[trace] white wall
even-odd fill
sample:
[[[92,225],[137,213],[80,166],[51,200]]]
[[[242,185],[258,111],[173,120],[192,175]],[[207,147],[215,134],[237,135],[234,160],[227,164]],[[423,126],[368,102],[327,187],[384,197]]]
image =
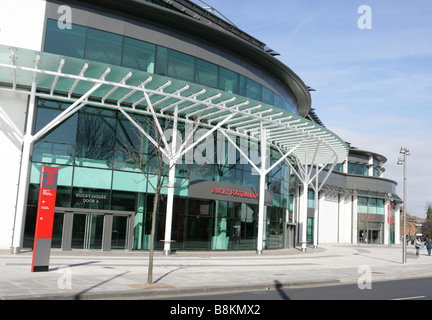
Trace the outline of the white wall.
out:
[[[338,243],[345,244],[350,244],[352,237],[352,214],[351,209],[352,207],[351,196],[342,196],[341,194],[339,201],[339,236]]]
[[[5,92],[0,91],[0,105],[2,109],[7,115],[6,118],[0,111],[0,249],[9,249],[11,246],[11,239],[13,230],[18,184],[21,157],[21,142],[8,122],[7,117],[22,133],[24,129],[25,124],[28,95],[24,94]]]
[[[4,45],[40,51],[41,50],[44,25],[46,3],[45,0],[0,0],[0,45]]]
[[[318,241],[319,244],[330,243],[337,243],[339,230],[338,229],[338,195],[325,195],[319,199],[319,218]]]

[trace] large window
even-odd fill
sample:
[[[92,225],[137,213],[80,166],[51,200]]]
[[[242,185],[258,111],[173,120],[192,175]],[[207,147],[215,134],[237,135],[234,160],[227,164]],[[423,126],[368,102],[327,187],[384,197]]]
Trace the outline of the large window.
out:
[[[76,25],[74,24],[71,29],[61,29],[58,27],[57,20],[47,19],[46,33],[47,35],[45,39],[45,51],[61,55],[69,56],[79,58],[84,58],[84,54],[87,28],[82,26]]]
[[[211,87],[216,88],[218,84],[218,74],[219,70],[218,66],[209,62],[199,59],[197,59],[196,81],[196,83]]]
[[[195,59],[194,57],[174,50],[170,50],[169,59],[168,76],[187,81],[194,82],[195,66]]]
[[[372,214],[376,214],[383,215],[384,213],[384,199],[380,198],[368,197],[363,197],[359,196],[357,200],[357,208],[359,213]]]
[[[91,28],[88,28],[87,40],[86,45],[86,51],[85,58],[91,60],[117,65],[121,64],[122,55],[123,37],[119,35],[95,29]]]
[[[249,98],[267,103],[290,112],[296,112],[295,103],[288,95],[292,93],[286,93],[284,98],[276,94],[271,90],[256,82],[237,73],[212,63],[178,51],[154,44],[105,31],[73,24],[71,29],[59,29],[56,20],[48,19],[47,24],[44,51],[52,53],[116,65],[120,65],[131,68],[200,84],[206,86],[249,97]]]
[[[155,73],[155,61],[156,47],[155,45],[127,37],[125,37],[123,56],[123,65],[131,68],[145,71],[149,73]]]

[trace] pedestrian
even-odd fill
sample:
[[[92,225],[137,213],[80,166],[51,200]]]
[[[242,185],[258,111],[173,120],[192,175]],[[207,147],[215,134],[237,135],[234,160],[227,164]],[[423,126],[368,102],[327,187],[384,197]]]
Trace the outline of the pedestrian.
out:
[[[432,242],[431,238],[427,238],[426,243],[425,242],[426,246],[426,247],[428,254],[429,257],[431,254],[432,246]]]
[[[416,255],[419,255],[421,244],[419,237],[416,237],[415,242]]]

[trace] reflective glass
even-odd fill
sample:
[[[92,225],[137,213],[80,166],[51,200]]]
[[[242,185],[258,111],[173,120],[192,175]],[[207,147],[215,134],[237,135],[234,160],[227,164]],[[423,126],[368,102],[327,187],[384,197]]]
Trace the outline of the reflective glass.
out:
[[[40,141],[35,144],[33,151],[32,160],[35,162],[41,162],[54,164],[73,165],[75,149],[74,145],[52,143]]]
[[[112,171],[110,170],[94,169],[78,167],[75,167],[74,174],[73,182],[74,186],[82,187],[95,188],[107,189],[111,189]]]
[[[123,65],[132,68],[145,71],[149,73],[154,73],[155,69],[155,65],[156,45],[134,39],[133,38],[125,37],[123,56]]]
[[[80,112],[78,127],[77,144],[93,148],[114,149],[115,146],[116,130],[117,123],[116,122],[115,111],[92,108],[87,108]]]
[[[76,155],[75,160],[75,164],[79,166],[93,167],[98,168],[110,168],[113,166],[114,158],[114,149],[95,148],[90,146],[89,147],[81,145],[77,145]]]
[[[120,249],[124,250],[127,249],[128,231],[128,220],[129,218],[125,216],[113,216],[112,226],[111,241],[111,249]]]
[[[239,92],[239,75],[236,73],[225,68],[221,67],[220,70],[220,84],[219,88],[224,91],[236,94],[240,93]]]
[[[71,105],[63,103],[54,101],[38,99],[38,106],[36,120],[35,129],[34,133],[37,133],[64,111],[64,110]],[[76,113],[66,120],[60,125],[55,128],[42,137],[41,140],[53,142],[67,143],[71,144],[75,144],[76,140],[77,127],[77,123],[78,117]]]
[[[60,29],[58,25],[58,21],[49,19],[48,18],[47,22],[44,51],[56,54],[73,57],[80,58],[84,58],[84,53],[86,34],[86,27],[81,26],[73,24],[71,29]]]
[[[249,79],[247,79],[247,97],[251,98],[252,99],[261,101],[261,92],[262,86],[260,85],[256,82]]]
[[[212,63],[199,59],[197,59],[196,81],[196,83],[215,88],[217,88],[218,84],[218,66]]]
[[[274,98],[275,94],[272,91],[265,87],[262,87],[262,102],[272,105],[274,104]]]
[[[112,192],[111,201],[111,210],[124,211],[135,211],[135,207],[136,193],[124,192],[114,191]]]
[[[85,58],[90,60],[112,64],[117,65],[121,65],[121,61],[123,41],[123,37],[119,35],[91,28],[88,29]]]
[[[158,46],[157,51],[156,69],[155,73],[163,76],[167,76],[168,74],[168,49],[164,47]]]
[[[177,79],[194,82],[195,68],[195,57],[173,50],[170,50],[169,58],[169,62],[168,75]]]

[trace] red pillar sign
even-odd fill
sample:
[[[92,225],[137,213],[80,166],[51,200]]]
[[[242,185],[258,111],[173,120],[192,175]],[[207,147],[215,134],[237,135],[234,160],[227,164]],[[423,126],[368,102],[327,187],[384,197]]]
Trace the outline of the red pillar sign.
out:
[[[47,166],[43,166],[42,170],[38,205],[36,226],[33,252],[32,267],[32,272],[48,271],[52,237],[53,226],[57,187],[57,181],[59,169],[57,168]]]
[[[391,224],[392,224],[392,205],[390,204],[388,204],[388,223]]]

